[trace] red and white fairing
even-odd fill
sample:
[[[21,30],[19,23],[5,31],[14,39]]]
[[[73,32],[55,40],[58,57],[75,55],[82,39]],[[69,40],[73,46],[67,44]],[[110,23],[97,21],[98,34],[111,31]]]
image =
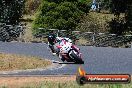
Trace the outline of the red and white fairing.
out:
[[[71,48],[72,47],[72,43],[67,41],[64,39],[63,38],[57,47],[60,49],[60,53],[68,53],[68,52]]]

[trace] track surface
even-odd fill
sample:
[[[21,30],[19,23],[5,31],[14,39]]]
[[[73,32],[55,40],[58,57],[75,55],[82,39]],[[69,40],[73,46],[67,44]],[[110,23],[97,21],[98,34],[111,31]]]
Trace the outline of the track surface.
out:
[[[83,55],[84,63],[86,64],[82,65],[84,69],[88,74],[91,73],[98,73],[103,74],[103,73],[107,74],[112,73],[127,73],[132,74],[132,48],[126,48],[128,49],[122,48],[111,48],[101,47],[99,48],[95,47],[83,46],[79,46]],[[52,60],[60,60],[56,57],[58,56],[53,56],[49,51],[47,47],[48,47],[47,44],[41,43],[15,43],[17,42],[10,43],[6,43],[0,42],[0,52],[16,54],[28,55],[37,56],[44,58],[46,58]],[[60,68],[54,69],[49,69],[45,70],[41,69],[30,71],[25,71],[14,73],[8,73],[8,75],[50,75],[67,74],[76,74],[77,70],[80,65],[70,64],[66,65],[60,66]],[[1,73],[0,75],[2,75]]]

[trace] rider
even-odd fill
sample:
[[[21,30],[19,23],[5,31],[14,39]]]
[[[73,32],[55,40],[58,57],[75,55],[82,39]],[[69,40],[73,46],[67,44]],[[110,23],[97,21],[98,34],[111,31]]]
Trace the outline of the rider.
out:
[[[57,37],[57,39],[59,43],[59,46],[64,49],[63,50],[61,50],[65,52],[65,49],[67,51],[68,48],[64,47],[67,46],[67,47],[71,46],[71,49],[69,50],[74,49],[78,54],[81,55],[81,53],[78,52],[80,51],[80,48],[77,47],[72,43],[72,40],[68,38],[65,37],[63,39],[62,37]],[[65,58],[63,58],[63,56],[61,56],[59,58],[61,58],[62,61],[65,61]],[[67,53],[69,53],[67,52]],[[58,48],[59,49],[59,48]],[[60,50],[59,50],[60,51]],[[59,52],[60,53],[60,52]]]
[[[65,58],[61,55],[60,54],[60,48],[58,47],[61,47],[67,44],[67,43],[72,44],[72,40],[68,38],[64,37],[57,37],[52,33],[50,33],[48,37],[48,39],[49,43],[48,43],[51,50],[54,56],[56,53],[63,62],[65,61]],[[74,46],[74,45],[71,47],[77,50],[79,50],[75,47]]]
[[[59,49],[53,46],[56,45],[60,45],[61,44],[62,46],[62,40],[66,40],[68,42],[72,42],[71,39],[67,38],[60,37],[56,37],[55,33],[52,31],[51,31],[48,36],[48,43],[49,47],[51,50],[54,56],[56,53],[59,54]]]
[[[49,47],[54,55],[55,54],[56,54],[54,49],[55,39],[56,41],[56,36],[53,31],[51,31],[48,36],[48,43]]]
[[[67,42],[72,44],[72,40],[68,38],[64,37],[56,37],[55,43],[56,41],[55,45],[56,47],[56,51],[59,55],[60,51],[60,48],[58,47],[61,47]]]
[[[57,48],[57,52],[60,59],[61,59],[64,63],[65,59],[62,55],[59,54],[61,53],[60,50],[60,49],[68,43],[71,43],[72,45],[72,40],[68,38],[64,37],[56,37],[56,45],[55,45]]]

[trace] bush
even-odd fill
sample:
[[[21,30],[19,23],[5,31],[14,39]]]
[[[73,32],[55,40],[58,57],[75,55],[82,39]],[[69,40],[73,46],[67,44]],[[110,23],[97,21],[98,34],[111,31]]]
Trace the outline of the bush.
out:
[[[126,0],[117,1],[119,0],[112,0],[113,7],[112,7],[114,15],[115,15],[115,19],[113,19],[110,23],[109,21],[110,31],[111,33],[115,33],[120,35],[126,32],[128,32],[132,31],[132,25],[131,27],[132,23],[132,18],[131,20],[132,13],[131,15],[132,11],[132,1],[130,0],[124,1]],[[121,12],[122,13],[124,13],[124,17],[120,17]]]
[[[110,28],[109,32],[114,34],[121,35],[125,32],[125,29],[127,29],[126,23],[125,23],[122,18],[121,20],[111,19],[113,20],[109,22],[109,26]]]
[[[19,38],[20,32],[22,32],[21,28],[19,28],[15,27],[19,24],[20,20],[20,19],[22,16],[24,5],[24,1],[26,0],[0,0],[0,25],[2,22],[2,25],[0,27],[0,41],[6,41],[15,40],[18,36]],[[4,26],[3,24],[4,22]],[[12,26],[9,26],[10,25]]]
[[[0,16],[0,22],[1,22],[12,25],[13,24],[18,24],[20,20],[20,19],[22,16],[23,9],[24,5],[24,1],[26,0],[0,0],[0,13],[1,11]]]
[[[34,31],[34,33],[43,32],[45,31],[42,31],[38,30],[39,27],[47,29],[51,29],[51,28],[55,29],[64,30],[75,29],[75,28],[79,22],[80,20],[80,18],[83,14],[88,12],[88,8],[85,6],[87,6],[86,4],[73,0],[74,1],[66,0],[45,0],[47,1],[42,1],[42,3],[39,8],[39,13],[35,20],[34,21],[33,25]],[[84,5],[85,7],[83,7]]]
[[[26,0],[25,5],[26,9],[25,7],[24,14],[33,14],[35,11],[36,13],[36,11],[38,8],[40,4],[41,0]]]

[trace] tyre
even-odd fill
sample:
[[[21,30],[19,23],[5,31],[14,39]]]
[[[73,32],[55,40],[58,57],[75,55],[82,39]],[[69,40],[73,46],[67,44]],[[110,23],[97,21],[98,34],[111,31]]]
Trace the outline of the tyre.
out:
[[[69,52],[69,56],[75,63],[80,64],[84,64],[84,61],[76,54],[75,53],[75,52],[78,53],[74,50],[70,50]]]

